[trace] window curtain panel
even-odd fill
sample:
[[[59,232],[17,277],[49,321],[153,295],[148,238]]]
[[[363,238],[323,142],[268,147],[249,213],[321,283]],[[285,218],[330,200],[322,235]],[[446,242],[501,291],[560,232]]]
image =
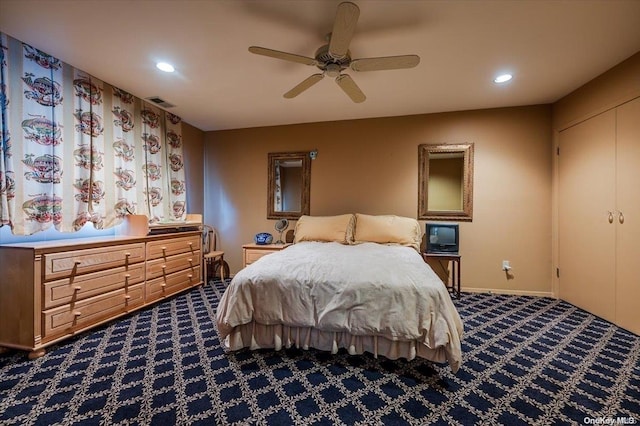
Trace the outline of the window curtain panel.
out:
[[[151,222],[156,222],[168,220],[179,220],[186,217],[185,207],[186,203],[185,177],[182,148],[181,121],[179,117],[169,113],[165,113],[156,107],[144,102],[141,116],[143,129],[141,137],[145,159],[142,166],[142,170],[144,178],[144,213],[149,217]]]
[[[0,225],[10,225],[15,235],[30,235],[54,226],[60,232],[77,231],[90,221],[99,229],[116,226],[126,214],[146,214],[152,222],[185,220],[186,193],[180,117],[164,111],[26,44],[0,33],[0,104],[2,116],[0,122]]]

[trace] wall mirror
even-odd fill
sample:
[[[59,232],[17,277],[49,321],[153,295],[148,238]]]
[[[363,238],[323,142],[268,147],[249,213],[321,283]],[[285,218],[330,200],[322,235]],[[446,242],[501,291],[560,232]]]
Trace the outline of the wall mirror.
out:
[[[296,219],[303,215],[308,215],[310,210],[310,160],[308,152],[288,152],[284,153],[268,153],[268,206],[267,219]]]
[[[464,144],[425,144],[419,145],[419,172],[418,219],[433,220],[471,221],[473,210],[473,158],[474,146],[472,142]]]

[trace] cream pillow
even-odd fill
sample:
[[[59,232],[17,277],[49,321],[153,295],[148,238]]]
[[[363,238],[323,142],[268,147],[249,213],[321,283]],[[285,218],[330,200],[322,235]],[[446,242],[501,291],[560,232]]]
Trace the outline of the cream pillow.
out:
[[[352,242],[353,238],[353,230],[355,218],[354,214],[346,214],[334,216],[301,216],[296,224],[295,231],[294,243],[306,241],[338,242],[344,244],[348,244]]]
[[[412,218],[390,215],[380,215],[376,216],[360,214],[356,214],[356,218],[354,239],[354,243],[373,242],[384,244],[397,244],[412,247],[419,252],[422,241],[422,234],[419,222]]]

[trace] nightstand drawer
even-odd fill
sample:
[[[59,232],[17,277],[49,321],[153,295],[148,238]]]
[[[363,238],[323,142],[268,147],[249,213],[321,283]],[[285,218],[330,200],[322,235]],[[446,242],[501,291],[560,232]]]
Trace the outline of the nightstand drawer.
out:
[[[248,250],[246,253],[245,260],[245,264],[247,265],[252,263],[256,261],[260,258],[266,255],[276,252],[277,251],[271,250]]]
[[[266,255],[274,253],[283,250],[291,244],[270,244],[266,245],[252,244],[243,245],[243,268],[252,263],[253,263],[262,257]]]

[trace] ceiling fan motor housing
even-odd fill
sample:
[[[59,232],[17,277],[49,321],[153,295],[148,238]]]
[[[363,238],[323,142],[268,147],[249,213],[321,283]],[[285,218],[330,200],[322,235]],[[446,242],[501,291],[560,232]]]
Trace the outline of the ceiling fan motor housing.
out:
[[[329,44],[321,46],[316,52],[315,57],[316,61],[318,62],[317,67],[325,72],[332,77],[336,77],[340,72],[348,67],[351,61],[350,51],[342,58],[336,59],[329,52]]]

